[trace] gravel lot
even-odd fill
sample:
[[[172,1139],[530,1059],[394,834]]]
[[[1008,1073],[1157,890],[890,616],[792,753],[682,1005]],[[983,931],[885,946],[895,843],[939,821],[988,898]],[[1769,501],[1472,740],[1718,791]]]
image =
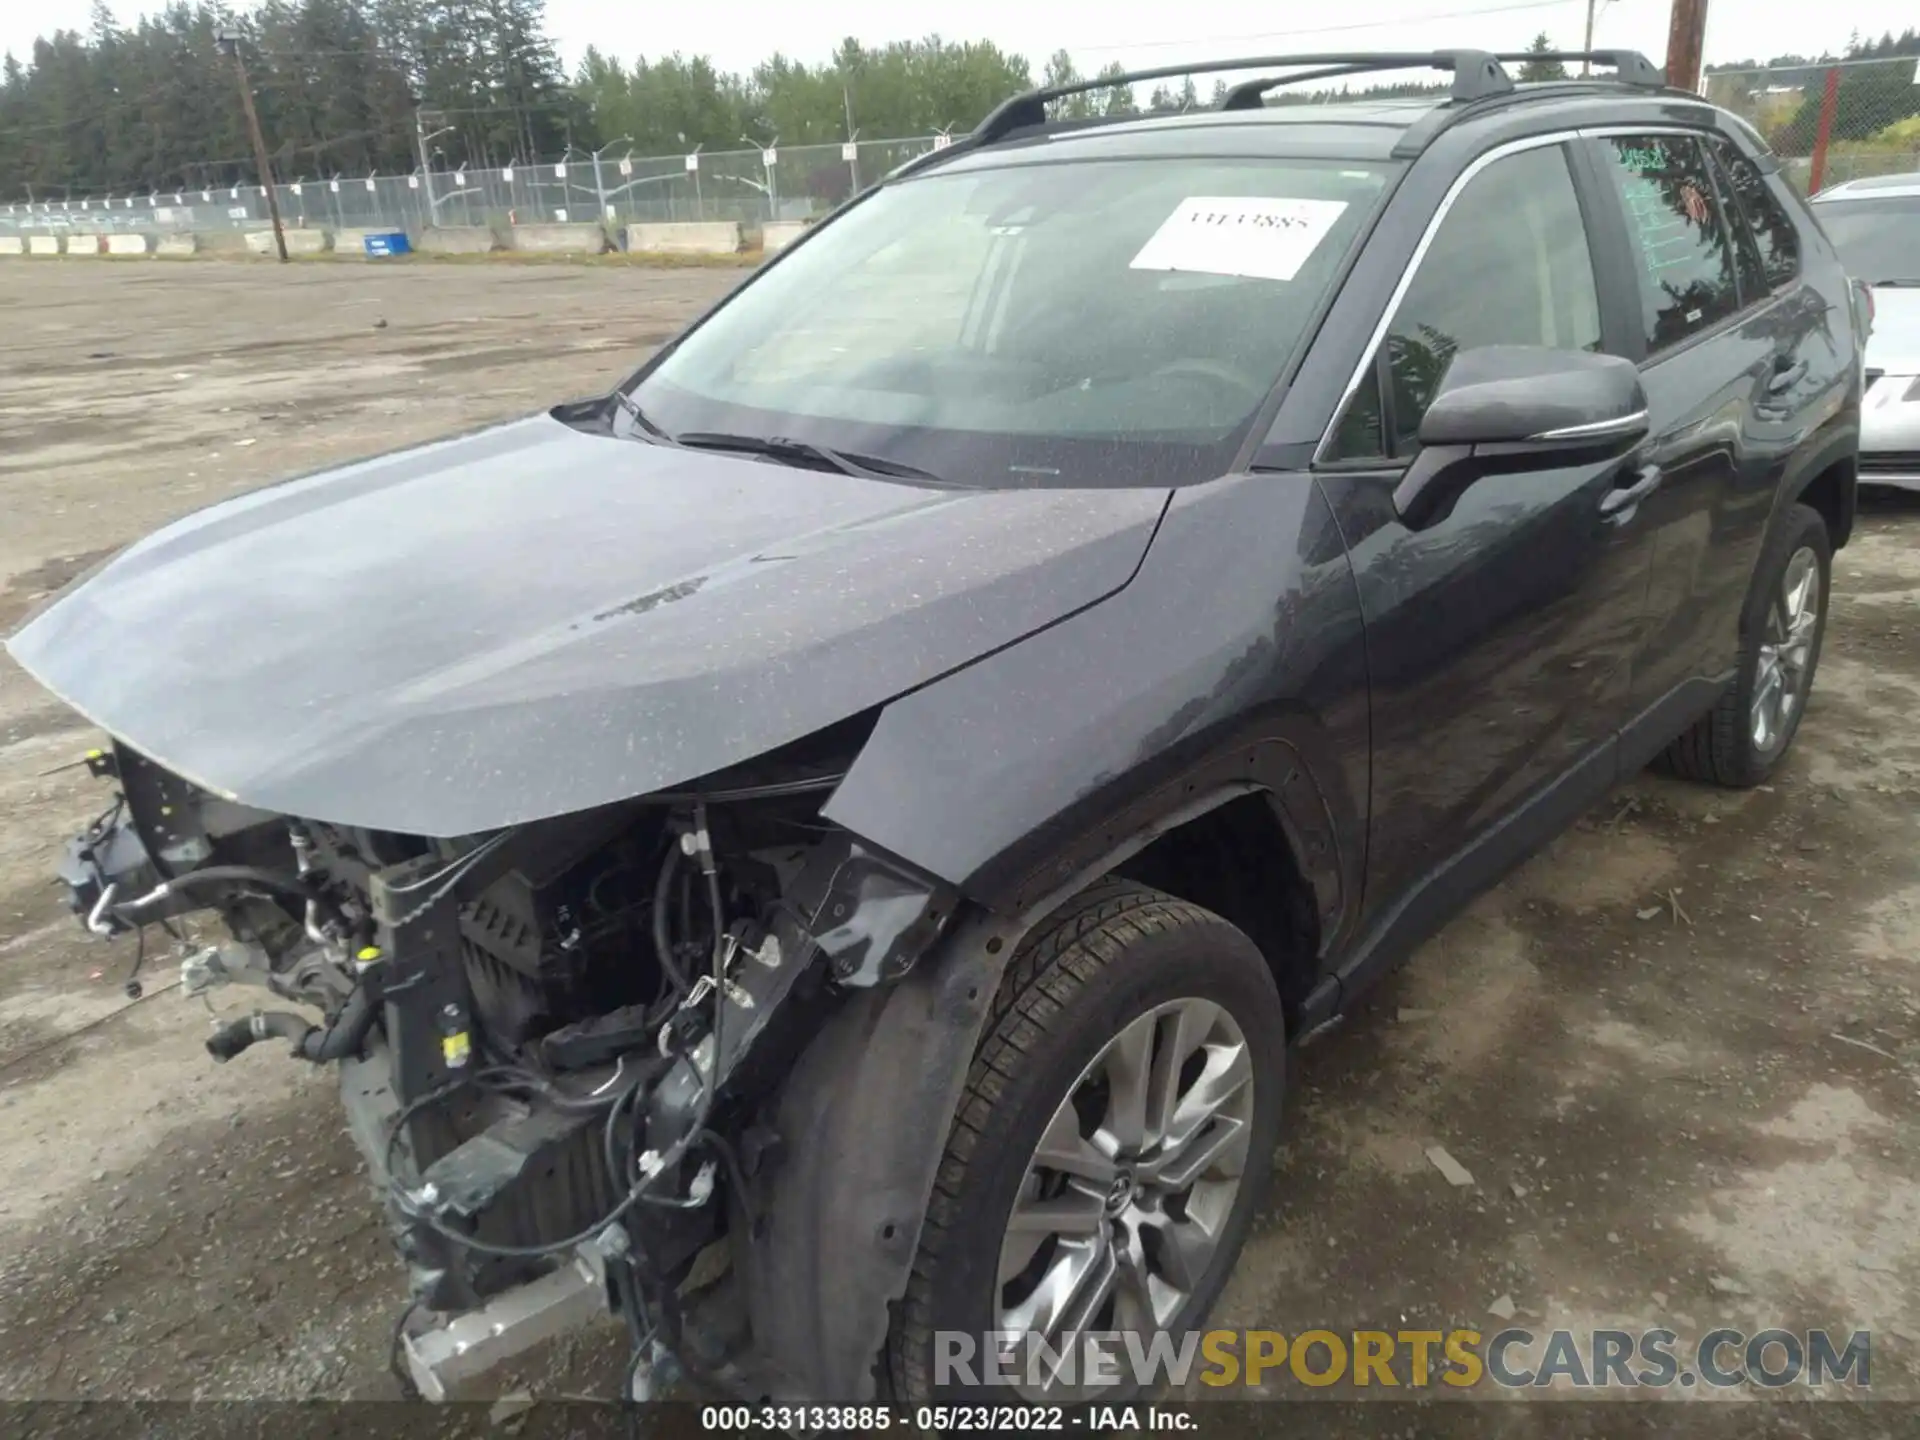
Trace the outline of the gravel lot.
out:
[[[1920,1401],[1920,725],[1920,503],[1874,501],[1840,560],[1820,683],[1793,757],[1773,786],[1733,795],[1642,777],[1458,920],[1352,1022],[1302,1056],[1277,1186],[1218,1317],[1220,1325],[1303,1330],[1497,1328],[1504,1309],[1531,1326],[1872,1328],[1875,1395]],[[158,965],[141,1002],[122,996],[131,950],[85,943],[48,880],[60,844],[103,803],[102,788],[66,764],[93,735],[3,659],[0,666],[0,1398],[389,1397],[387,1330],[404,1294],[325,1075],[261,1051],[216,1069],[200,1049],[207,1013],[168,992]],[[133,264],[0,261],[0,628],[103,553],[181,513],[265,482],[598,391],[738,279],[736,271],[543,266]],[[500,1383],[604,1394],[612,1383],[611,1349],[586,1337]],[[1472,1186],[1450,1186],[1427,1155],[1438,1144],[1473,1175]],[[1867,1406],[1862,1424],[1893,1425],[1894,1407]]]

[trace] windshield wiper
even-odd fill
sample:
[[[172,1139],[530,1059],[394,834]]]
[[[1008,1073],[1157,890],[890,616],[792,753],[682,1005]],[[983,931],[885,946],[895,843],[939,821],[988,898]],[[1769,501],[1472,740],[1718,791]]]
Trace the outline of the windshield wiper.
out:
[[[1920,278],[1888,278],[1866,282],[1870,288],[1920,288]]]
[[[676,443],[672,436],[645,415],[637,403],[627,392],[616,388],[611,394],[610,399],[630,417],[636,426],[655,441],[670,444]]]
[[[769,437],[721,432],[688,432],[672,438],[673,442],[686,448],[736,452],[759,455],[783,463],[809,463],[861,478],[902,479],[940,485],[951,483],[931,473],[909,465],[882,457],[844,452],[811,442],[781,437]]]

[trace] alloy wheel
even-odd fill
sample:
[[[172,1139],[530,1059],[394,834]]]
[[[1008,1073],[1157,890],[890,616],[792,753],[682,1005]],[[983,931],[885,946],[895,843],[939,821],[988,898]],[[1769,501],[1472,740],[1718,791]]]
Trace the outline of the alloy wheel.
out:
[[[1168,1325],[1203,1281],[1231,1215],[1247,1162],[1255,1098],[1253,1059],[1241,1028],[1225,1008],[1205,999],[1185,998],[1157,1006],[1125,1025],[1083,1071],[1057,1109],[1030,1159],[1007,1224],[997,1269],[996,1328],[1004,1335],[1033,1337],[1054,1357],[1069,1354],[1088,1335],[1127,1331],[1145,1334]],[[1062,1368],[1036,1389],[1055,1396],[1072,1372]]]
[[[1802,546],[1789,557],[1778,588],[1768,608],[1764,637],[1758,649],[1750,716],[1752,741],[1757,752],[1765,756],[1780,747],[1805,699],[1809,687],[1812,650],[1820,619],[1820,574],[1818,558],[1810,547]]]

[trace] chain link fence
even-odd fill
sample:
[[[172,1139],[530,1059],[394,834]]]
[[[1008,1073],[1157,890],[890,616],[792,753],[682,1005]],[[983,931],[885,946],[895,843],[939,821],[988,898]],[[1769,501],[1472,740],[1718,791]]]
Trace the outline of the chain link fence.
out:
[[[1706,98],[1746,119],[1773,147],[1793,181],[1808,194],[1861,176],[1920,171],[1920,58],[1905,56],[1758,69],[1713,71],[1706,78]]]
[[[401,175],[342,176],[278,183],[275,192],[283,224],[291,228],[402,230],[416,234],[429,227],[501,227],[539,223],[601,223],[612,229],[645,222],[737,221],[750,231],[770,221],[803,221],[824,213],[905,162],[947,143],[938,135],[893,140],[643,157],[608,150],[494,169],[457,168]],[[264,188],[250,184],[127,194],[41,196],[0,205],[0,233],[123,232],[154,234],[256,230],[271,224]]]
[[[946,142],[936,136],[644,157],[608,149],[495,169],[455,168],[422,173],[330,177],[279,183],[276,194],[284,224],[296,228],[422,231],[432,227],[502,227],[538,223],[602,223],[616,234],[629,223],[734,220],[750,231],[770,221],[802,221],[824,213],[901,164]],[[1709,72],[1704,89],[1708,99],[1746,119],[1773,146],[1793,182],[1809,192],[1861,176],[1920,170],[1920,60],[1910,56]],[[121,231],[152,234],[257,230],[270,224],[264,189],[255,184],[108,195],[67,193],[0,204],[0,233]]]

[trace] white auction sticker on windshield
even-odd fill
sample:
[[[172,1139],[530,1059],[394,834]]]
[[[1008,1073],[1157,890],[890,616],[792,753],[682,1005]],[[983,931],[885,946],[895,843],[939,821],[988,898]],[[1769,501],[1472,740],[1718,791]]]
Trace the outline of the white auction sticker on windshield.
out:
[[[1182,201],[1130,263],[1131,269],[1185,271],[1290,281],[1346,208],[1345,201],[1256,197],[1191,197]]]

